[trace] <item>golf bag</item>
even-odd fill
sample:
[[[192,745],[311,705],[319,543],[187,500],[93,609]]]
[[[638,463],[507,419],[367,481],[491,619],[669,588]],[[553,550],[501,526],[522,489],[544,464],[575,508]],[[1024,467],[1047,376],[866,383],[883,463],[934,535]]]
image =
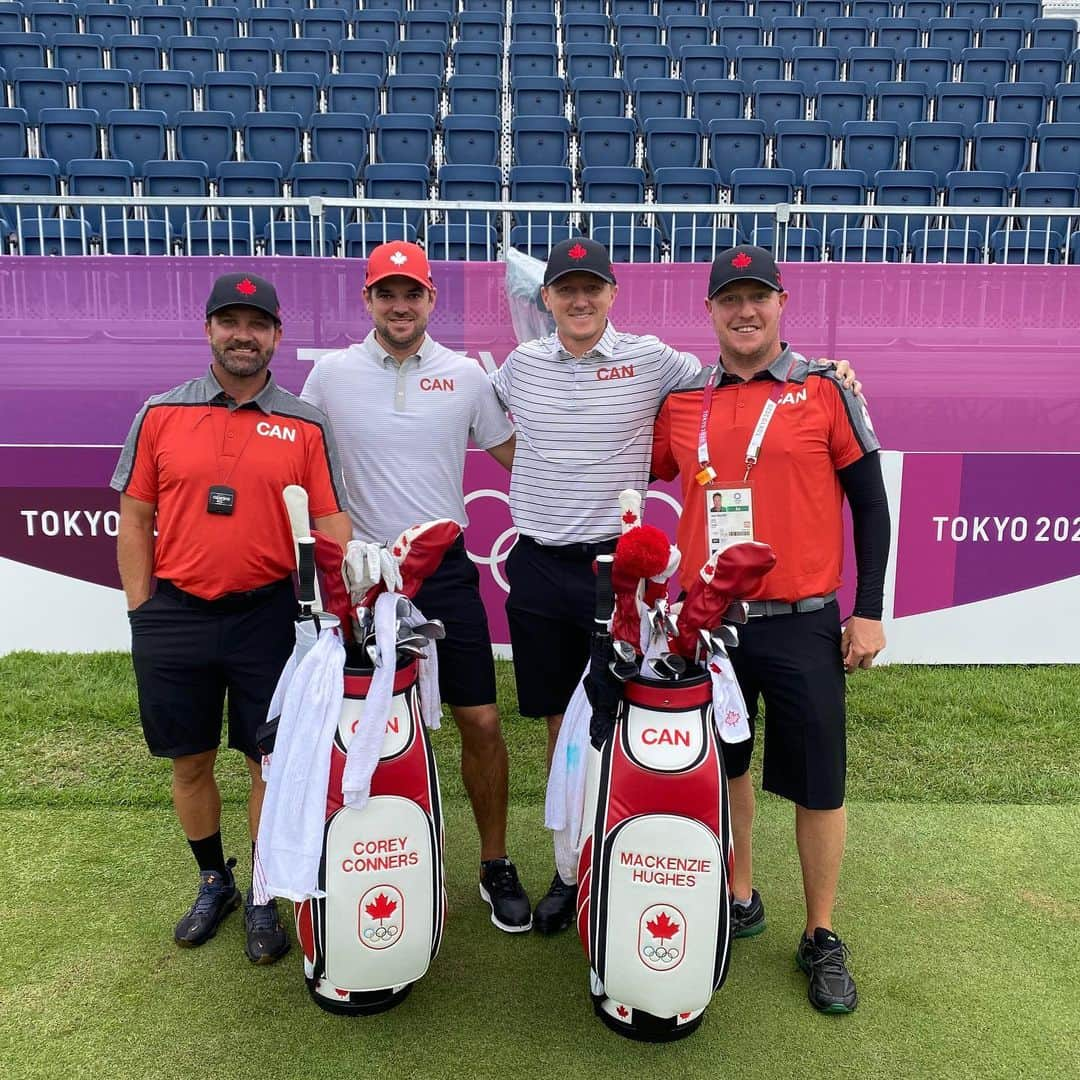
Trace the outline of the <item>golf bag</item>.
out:
[[[325,896],[295,904],[297,936],[303,951],[306,983],[315,1002],[330,1012],[349,1014],[375,1013],[398,1005],[427,970],[441,944],[446,906],[443,860],[443,826],[436,764],[420,710],[416,658],[399,660],[395,674],[392,711],[366,805],[359,811],[343,804],[342,781],[348,747],[363,719],[365,699],[373,676],[371,667],[345,665],[343,705],[332,748],[319,887]]]
[[[683,678],[667,682],[639,676],[626,682],[613,733],[598,750],[591,746],[586,783],[584,830],[591,830],[582,847],[578,867],[578,931],[590,963],[591,992],[596,1013],[605,1024],[624,1036],[649,1041],[667,1041],[687,1036],[699,1025],[704,1009],[727,975],[730,951],[730,880],[733,858],[726,777],[714,727],[711,684],[708,674],[695,667]]]

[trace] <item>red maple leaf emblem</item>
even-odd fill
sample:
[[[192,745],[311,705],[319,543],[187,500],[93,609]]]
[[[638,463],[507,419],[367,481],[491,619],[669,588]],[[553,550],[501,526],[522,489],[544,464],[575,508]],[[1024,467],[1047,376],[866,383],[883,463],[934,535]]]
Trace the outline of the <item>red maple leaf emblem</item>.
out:
[[[388,899],[385,894],[381,893],[376,898],[374,902],[365,906],[365,911],[372,918],[381,921],[391,916],[397,907],[397,902]]]
[[[731,264],[734,268],[742,269],[751,265],[752,261],[751,257],[743,251],[732,259]]]
[[[638,519],[637,515],[631,510],[627,510],[622,516],[622,521],[627,524],[634,524]]]
[[[351,991],[340,989],[335,989],[336,995],[343,999],[349,997]]]
[[[715,575],[715,565],[710,563],[703,566],[702,573],[706,575]]]
[[[568,252],[568,257],[574,260],[580,260],[586,257],[588,253],[582,244],[576,243]]]
[[[623,1006],[619,1005],[616,1010],[619,1016],[624,1018],[629,1015],[629,1011]]]
[[[685,1020],[689,1018],[691,1014],[690,1012],[684,1012],[679,1014],[679,1018]]]
[[[400,557],[402,554],[402,549],[400,545],[395,545],[392,552],[395,557]]]
[[[679,924],[672,922],[668,917],[666,912],[661,912],[659,916],[655,919],[647,922],[646,926],[650,933],[658,940],[666,940],[672,938],[680,929]]]
[[[248,279],[246,278],[236,284],[236,290],[242,294],[248,296],[253,295],[257,290],[256,285]]]
[[[720,666],[714,662],[709,664],[709,670],[715,673],[720,674],[721,670]]]

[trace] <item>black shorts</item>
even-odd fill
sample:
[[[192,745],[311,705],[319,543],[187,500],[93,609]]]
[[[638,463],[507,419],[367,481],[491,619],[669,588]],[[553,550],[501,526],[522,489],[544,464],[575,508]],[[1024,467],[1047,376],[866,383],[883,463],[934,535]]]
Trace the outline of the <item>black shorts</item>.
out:
[[[527,537],[520,537],[507,558],[506,569],[510,590],[506,605],[520,713],[535,717],[563,714],[588,662],[595,610],[595,575],[592,564],[597,554],[614,551],[615,541],[557,547],[541,545]]]
[[[464,707],[492,704],[496,701],[495,671],[488,622],[479,589],[479,573],[467,554],[463,540],[459,539],[447,552],[438,568],[423,584],[413,601],[427,619],[441,619],[446,627],[446,637],[436,643],[439,665],[440,696],[445,704]]]
[[[257,761],[261,756],[255,744],[255,730],[264,722],[277,680],[292,650],[297,606],[291,579],[285,579],[258,597],[212,605],[174,589],[168,582],[161,583],[152,597],[129,614],[132,636],[132,654],[144,736],[152,755],[173,758],[214,750],[220,745],[223,703],[228,701],[228,746]]]
[[[840,649],[841,630],[838,604],[834,601],[818,611],[754,618],[739,628],[740,644],[730,654],[749,712],[752,731],[760,697],[765,701],[763,788],[809,809],[834,809],[843,805],[845,796],[846,746],[845,679]],[[754,739],[738,744],[721,744],[729,777],[738,777],[749,769]]]

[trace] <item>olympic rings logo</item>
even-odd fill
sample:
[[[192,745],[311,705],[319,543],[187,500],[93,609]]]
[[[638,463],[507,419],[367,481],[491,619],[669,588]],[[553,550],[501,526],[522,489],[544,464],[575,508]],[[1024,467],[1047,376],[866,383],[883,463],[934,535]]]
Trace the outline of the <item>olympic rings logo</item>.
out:
[[[374,940],[381,941],[389,941],[395,937],[399,932],[399,928],[393,925],[389,926],[370,927],[363,930],[363,937],[370,941]]]
[[[645,946],[642,951],[645,957],[663,962],[673,962],[677,960],[680,955],[680,950],[674,948]]]

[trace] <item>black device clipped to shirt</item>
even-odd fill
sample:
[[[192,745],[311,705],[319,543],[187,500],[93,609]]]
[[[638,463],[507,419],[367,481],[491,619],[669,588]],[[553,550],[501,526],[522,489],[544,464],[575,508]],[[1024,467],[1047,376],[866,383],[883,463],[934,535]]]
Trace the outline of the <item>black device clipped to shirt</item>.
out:
[[[207,511],[212,514],[225,515],[230,515],[234,512],[236,497],[236,490],[226,485],[211,485],[208,494]]]

